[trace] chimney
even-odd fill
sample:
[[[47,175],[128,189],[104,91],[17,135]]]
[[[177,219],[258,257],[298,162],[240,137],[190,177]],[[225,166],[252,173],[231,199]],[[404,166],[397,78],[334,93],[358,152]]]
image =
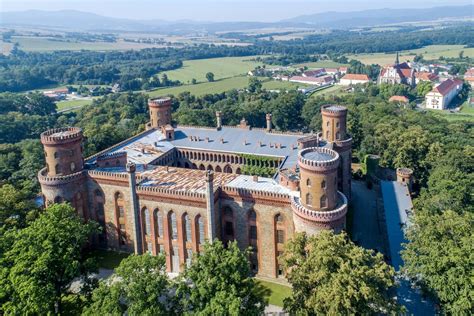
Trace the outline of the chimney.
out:
[[[266,130],[267,132],[271,132],[272,128],[271,124],[272,114],[268,113],[266,115]]]
[[[258,182],[258,177],[259,176],[255,175],[254,174],[253,179],[254,182]]]
[[[222,112],[220,111],[216,111],[217,128],[217,130],[221,130],[222,128]]]

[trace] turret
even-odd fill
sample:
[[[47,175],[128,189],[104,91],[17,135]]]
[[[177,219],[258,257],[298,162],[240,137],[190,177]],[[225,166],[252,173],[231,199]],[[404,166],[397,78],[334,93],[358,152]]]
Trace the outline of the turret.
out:
[[[347,132],[347,108],[339,105],[326,105],[321,108],[322,118],[322,138],[328,142],[333,144],[333,148],[340,156],[340,163],[338,179],[339,179],[338,187],[345,195],[349,200],[351,195],[351,183],[352,139]]]
[[[266,130],[267,132],[271,132],[272,128],[272,121],[271,123],[272,118],[272,114],[268,113],[266,115]]]
[[[83,170],[82,141],[83,140],[82,129],[75,127],[71,127],[67,128],[61,128],[49,130],[41,134],[41,141],[44,147],[47,172],[47,176],[63,176],[72,174],[77,172]]]
[[[166,97],[161,98],[149,99],[148,103],[150,116],[150,124],[152,128],[160,128],[167,125],[171,125],[171,108],[172,104],[171,99],[172,98]]]
[[[322,118],[322,125],[323,137],[326,141],[331,142],[345,140],[347,136],[346,121],[347,123],[347,108],[343,106],[335,105],[326,105],[321,108]]]
[[[412,191],[413,177],[413,170],[409,168],[397,168],[396,171],[397,178],[397,182],[403,183],[406,184],[410,192]]]
[[[295,228],[296,232],[305,232],[309,234],[315,234],[324,229],[331,229],[338,231],[345,228],[345,217],[347,210],[347,200],[345,196],[337,190],[337,177],[340,159],[339,155],[336,151],[323,147],[311,147],[300,151],[298,157],[298,163],[300,171],[300,196],[291,198]]]
[[[46,207],[52,203],[70,202],[77,211],[80,216],[87,218],[87,191],[85,187],[85,181],[82,144],[83,138],[82,129],[75,127],[68,127],[49,130],[41,134],[41,141],[44,147],[46,164],[46,168],[39,171],[38,176]]]

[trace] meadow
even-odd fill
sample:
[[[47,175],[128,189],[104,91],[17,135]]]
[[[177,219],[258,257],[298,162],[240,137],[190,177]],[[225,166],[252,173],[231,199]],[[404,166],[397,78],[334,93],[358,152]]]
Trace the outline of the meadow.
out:
[[[249,70],[253,70],[255,67],[264,65],[263,63],[254,61],[257,56],[249,56],[245,57],[232,57],[214,58],[194,60],[187,60],[183,62],[183,67],[175,70],[164,72],[159,75],[166,73],[169,79],[178,80],[185,84],[190,84],[193,78],[197,80],[197,82],[207,82],[206,73],[213,72],[215,80],[224,79],[241,75],[245,75]]]
[[[461,50],[464,51],[464,56],[474,58],[474,48],[467,48],[462,45],[430,45],[422,48],[411,50],[401,51],[399,54],[400,61],[412,61],[416,54],[422,54],[425,60],[430,60],[437,59],[442,56],[447,57],[458,57]],[[396,53],[374,53],[372,54],[364,54],[348,55],[347,58],[358,60],[365,64],[375,64],[384,65],[393,63],[396,57]]]

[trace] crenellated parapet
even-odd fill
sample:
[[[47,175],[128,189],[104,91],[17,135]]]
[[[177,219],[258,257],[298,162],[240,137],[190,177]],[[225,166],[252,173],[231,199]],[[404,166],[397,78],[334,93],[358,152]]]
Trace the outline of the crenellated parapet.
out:
[[[337,168],[339,163],[339,154],[335,151],[331,149],[323,147],[312,147],[301,150],[298,154],[298,162],[300,167],[309,171],[313,171],[320,172],[329,171]]]
[[[307,220],[318,222],[323,222],[325,223],[337,221],[345,216],[347,212],[347,200],[345,196],[340,192],[338,192],[339,200],[339,206],[332,210],[328,211],[320,211],[312,210],[306,207],[301,203],[301,198],[294,196],[291,197],[291,206],[294,213],[299,216]]]
[[[330,105],[323,105],[325,106],[321,107],[321,111],[322,115],[335,117],[339,117],[346,116],[348,111],[346,107],[345,106],[329,104]]]
[[[45,167],[38,172],[38,179],[40,183],[40,184],[50,186],[58,186],[67,184],[78,180],[82,180],[85,176],[85,174],[83,170],[82,170],[78,172],[62,176],[58,175],[59,176],[54,176],[48,175],[47,170]]]
[[[150,99],[148,101],[148,106],[151,107],[156,107],[171,106],[172,103],[171,98],[167,97],[158,97],[160,98],[156,98]]]
[[[77,127],[67,127],[63,128],[59,128],[51,129],[46,131],[41,134],[41,141],[43,145],[56,145],[69,143],[78,141],[82,141],[83,136],[82,129]]]
[[[290,195],[285,193],[280,193],[258,190],[231,187],[227,186],[223,186],[221,189],[221,194],[223,198],[234,199],[240,199],[268,205],[289,205],[290,201]]]

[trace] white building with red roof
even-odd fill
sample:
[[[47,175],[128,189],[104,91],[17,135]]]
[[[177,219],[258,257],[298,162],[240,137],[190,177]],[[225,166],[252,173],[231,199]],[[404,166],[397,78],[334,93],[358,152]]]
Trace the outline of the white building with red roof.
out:
[[[362,84],[370,82],[370,79],[368,75],[364,74],[345,74],[340,80],[340,84],[346,86],[358,84]]]
[[[412,69],[406,62],[402,63],[399,63],[398,53],[394,64],[388,65],[383,67],[380,72],[378,79],[379,84],[383,83],[392,84],[405,84],[413,87],[416,84],[415,77],[416,70]]]
[[[447,79],[435,87],[426,95],[425,100],[426,108],[431,109],[443,110],[447,108],[453,99],[458,95],[461,90],[463,85],[463,81],[458,79]]]
[[[416,84],[423,81],[437,82],[439,80],[439,76],[437,74],[429,72],[424,71],[420,71],[415,73],[415,80]]]
[[[312,77],[297,76],[293,76],[288,80],[291,82],[303,83],[305,84],[323,86],[329,85],[334,83],[334,79],[332,76]]]
[[[314,69],[303,72],[302,76],[305,77],[318,77],[326,74],[326,70],[324,68],[320,68],[318,69]]]
[[[474,68],[469,68],[464,75],[464,80],[468,83],[474,88]]]

